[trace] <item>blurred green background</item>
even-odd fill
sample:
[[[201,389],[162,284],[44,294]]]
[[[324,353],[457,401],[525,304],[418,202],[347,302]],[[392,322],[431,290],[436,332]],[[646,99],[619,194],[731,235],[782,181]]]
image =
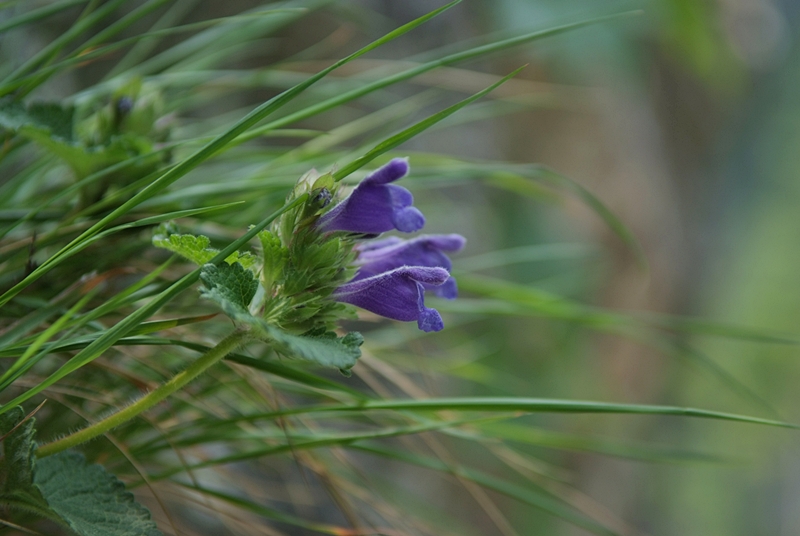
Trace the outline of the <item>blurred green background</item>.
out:
[[[469,235],[471,252],[546,243],[602,244],[582,258],[518,264],[505,268],[504,277],[613,308],[704,317],[749,326],[797,334],[800,309],[800,180],[800,46],[797,41],[800,4],[789,0],[667,0],[640,2],[505,0],[466,3],[448,18],[448,31],[468,34],[528,28],[623,8],[643,9],[643,15],[558,36],[479,67],[499,73],[516,61],[532,64],[520,77],[544,97],[542,108],[502,118],[419,140],[459,155],[542,163],[590,188],[634,231],[646,253],[651,269],[644,274],[616,237],[587,209],[576,202],[555,208],[510,195],[488,196],[486,213],[475,215],[479,228]],[[632,534],[800,535],[800,449],[793,433],[679,419],[600,418],[592,416],[559,420],[564,430],[599,436],[684,445],[732,457],[736,462],[716,464],[646,464],[586,454],[561,457],[576,488]],[[673,358],[616,337],[591,334],[566,324],[509,318],[486,328],[483,342],[491,354],[472,375],[491,374],[492,393],[680,405],[765,414],[767,404],[784,420],[800,421],[798,348],[697,336],[686,339],[766,403],[760,404],[739,395],[698,363]],[[541,534],[578,534],[583,532],[543,517],[528,522]],[[385,2],[382,7],[395,16],[425,2]]]

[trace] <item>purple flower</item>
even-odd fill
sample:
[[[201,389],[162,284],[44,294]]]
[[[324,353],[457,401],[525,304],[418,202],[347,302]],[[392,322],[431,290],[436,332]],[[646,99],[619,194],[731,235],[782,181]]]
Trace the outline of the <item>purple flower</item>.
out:
[[[370,243],[366,242],[358,245],[356,249],[360,253],[355,263],[360,266],[354,281],[374,276],[403,266],[436,267],[444,268],[449,272],[452,266],[450,259],[443,252],[456,252],[462,249],[466,242],[465,238],[457,234],[447,235],[423,235],[410,240],[392,237]],[[425,288],[432,291],[438,296],[449,299],[454,299],[457,295],[457,287],[454,277],[449,277],[445,283],[437,286],[425,284]]]
[[[417,320],[418,328],[426,332],[443,330],[443,321],[437,310],[424,307],[424,285],[443,285],[450,276],[446,269],[439,267],[404,266],[398,268],[369,277],[354,280],[338,288],[332,296],[338,301],[348,303],[388,318],[403,321]]]
[[[412,206],[413,196],[407,189],[389,183],[396,181],[407,174],[410,169],[406,158],[395,158],[362,180],[349,196],[326,213],[320,218],[317,225],[323,231],[344,231],[368,234],[377,234],[396,229],[403,232],[415,232],[424,226],[425,220],[420,211]]]

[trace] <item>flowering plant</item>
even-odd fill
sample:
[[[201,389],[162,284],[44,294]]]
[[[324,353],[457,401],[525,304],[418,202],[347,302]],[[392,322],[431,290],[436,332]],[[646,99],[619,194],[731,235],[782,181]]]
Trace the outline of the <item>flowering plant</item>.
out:
[[[287,205],[296,205],[258,235],[261,245],[260,258],[250,253],[232,255],[221,267],[205,263],[201,277],[205,284],[204,296],[217,302],[235,321],[249,326],[288,355],[319,361],[317,353],[305,351],[308,340],[321,340],[347,347],[346,358],[326,362],[346,372],[355,363],[361,338],[356,332],[339,339],[333,331],[339,319],[353,317],[355,306],[390,319],[417,322],[419,329],[427,332],[443,330],[443,321],[438,311],[425,306],[425,294],[429,292],[450,300],[457,296],[455,279],[450,275],[451,263],[445,252],[457,252],[463,248],[466,239],[459,235],[424,235],[408,240],[393,236],[376,239],[381,234],[388,231],[415,232],[425,225],[424,216],[413,205],[413,197],[407,189],[392,183],[409,174],[408,159],[396,158],[364,178],[346,198],[336,202],[340,189],[330,174],[320,175],[312,171],[301,178],[287,199]],[[166,225],[154,236],[154,244],[175,252],[200,264],[215,253],[206,237],[176,234]]]
[[[563,366],[586,342],[576,327],[627,337],[699,363],[774,415],[771,405],[693,348],[688,336],[703,333],[785,342],[797,339],[690,319],[624,313],[582,303],[583,291],[561,296],[540,288],[533,262],[572,259],[577,248],[537,243],[550,233],[530,232],[507,200],[481,196],[481,207],[459,206],[459,219],[467,225],[475,215],[492,239],[488,253],[462,260],[459,284],[474,297],[449,309],[470,314],[469,323],[417,345],[418,331],[398,329],[395,321],[371,336],[373,360],[361,355],[362,335],[341,330],[360,311],[439,332],[445,321],[427,297],[453,299],[459,293],[448,256],[465,246],[459,234],[420,235],[426,220],[399,180],[409,173],[408,159],[397,158],[376,169],[352,189],[339,182],[512,79],[456,67],[466,62],[614,18],[607,16],[458,44],[447,39],[445,48],[407,62],[371,53],[459,4],[454,0],[380,36],[314,73],[314,53],[338,54],[383,24],[353,24],[352,8],[329,1],[243,2],[254,9],[218,18],[233,7],[215,1],[54,1],[4,2],[0,9],[5,67],[0,86],[0,224],[0,394],[0,533],[142,536],[169,534],[273,533],[272,524],[328,534],[515,534],[500,494],[598,534],[628,533],[628,528],[567,483],[568,473],[538,459],[538,447],[658,460],[710,459],[685,450],[622,445],[545,429],[531,413],[563,413],[680,415],[786,426],[783,422],[689,408],[538,398],[558,386],[597,386],[594,367]],[[583,186],[537,164],[499,161],[463,149],[452,155],[420,154],[438,177],[512,194],[515,201],[569,193],[586,203],[637,253],[635,236]],[[577,92],[520,79],[462,122],[572,101]],[[356,382],[275,358],[275,353],[348,372],[361,359]],[[429,115],[423,110],[487,77],[493,84]],[[188,221],[212,231],[221,251],[205,236],[180,233],[171,221]],[[525,514],[521,532],[551,534],[557,528]],[[203,298],[228,316],[198,314],[197,293],[188,293],[200,281]],[[198,264],[188,271],[152,247],[151,242]],[[452,494],[430,484],[437,472],[463,489]],[[525,262],[524,277],[503,280],[503,269]],[[460,133],[470,139],[494,140],[494,128]],[[297,175],[334,161],[341,164],[333,173]],[[347,14],[348,24],[326,36],[338,12]],[[283,45],[301,33],[308,49]],[[230,122],[240,106],[257,101],[251,111]],[[418,83],[396,91],[389,87],[416,78]],[[366,55],[348,72],[330,73]],[[460,29],[464,15],[443,24]],[[144,507],[125,489],[138,488]],[[390,10],[399,17],[420,7]],[[396,470],[402,464],[428,472]],[[333,119],[315,117],[339,109]]]

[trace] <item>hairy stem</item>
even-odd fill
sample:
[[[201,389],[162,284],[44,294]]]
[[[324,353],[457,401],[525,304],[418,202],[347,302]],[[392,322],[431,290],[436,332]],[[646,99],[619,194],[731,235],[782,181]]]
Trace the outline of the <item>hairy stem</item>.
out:
[[[51,443],[39,447],[35,454],[39,457],[45,457],[81,444],[94,438],[130,420],[160,402],[186,385],[245,342],[249,336],[246,331],[236,330],[214,347],[210,349],[185,369],[176,375],[168,381],[127,407],[94,424]]]

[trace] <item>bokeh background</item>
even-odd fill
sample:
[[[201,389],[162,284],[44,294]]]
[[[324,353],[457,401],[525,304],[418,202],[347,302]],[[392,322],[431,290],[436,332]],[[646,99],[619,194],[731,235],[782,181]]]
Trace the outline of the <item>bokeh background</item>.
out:
[[[794,0],[658,0],[602,3],[585,0],[468,0],[371,58],[420,59],[433,50],[491,35],[511,34],[626,10],[638,13],[547,39],[462,66],[436,72],[372,100],[325,115],[313,125],[332,129],[342,122],[392,104],[424,88],[441,88],[455,101],[525,63],[529,67],[488,99],[402,147],[423,171],[430,152],[479,163],[503,161],[546,166],[593,191],[637,237],[647,260],[646,268],[599,216],[576,197],[556,195],[546,188],[499,188],[474,182],[430,187],[423,174],[407,182],[429,220],[428,232],[461,232],[470,240],[459,271],[475,270],[598,306],[644,315],[649,312],[704,318],[775,332],[797,334],[800,315],[800,41],[800,4]],[[432,346],[421,345],[377,358],[419,369],[420,392],[443,395],[510,395],[688,406],[800,421],[799,347],[680,332],[675,339],[696,349],[695,359],[683,358],[619,336],[598,333],[572,322],[509,316],[473,321],[454,304],[446,319],[453,324]],[[679,535],[800,535],[800,450],[796,431],[668,417],[604,416],[560,416],[529,421],[561,432],[626,443],[687,448],[720,457],[713,461],[637,461],[575,450],[519,447],[537,458],[573,501],[625,534]],[[297,62],[333,59],[440,4],[426,0],[363,0],[326,3],[265,41],[264,53],[232,56],[232,65],[250,66],[298,55]],[[417,509],[428,501],[477,534],[503,533],[457,482],[440,483],[422,471],[369,461]],[[496,496],[519,534],[585,534],[579,528]],[[98,80],[109,64],[100,62],[59,78],[36,94],[40,98],[59,98]],[[229,15],[263,3],[247,0],[193,2],[181,19],[187,22]],[[69,12],[37,26],[14,44],[37,50],[72,22]],[[214,117],[270,94],[256,87],[250,93],[213,100],[192,113]],[[519,252],[518,262],[497,262],[491,251]],[[481,451],[461,453],[480,462]],[[364,60],[351,73],[373,65]]]
[[[798,40],[800,4],[789,0],[666,0],[624,4],[571,1],[504,0],[466,3],[442,20],[437,45],[478,34],[535,27],[546,22],[574,20],[608,9],[643,9],[643,15],[564,34],[480,65],[479,69],[499,73],[522,62],[531,64],[518,78],[542,99],[540,108],[426,136],[416,143],[464,156],[544,164],[590,188],[617,214],[640,240],[649,262],[649,272],[640,270],[630,252],[598,217],[577,201],[554,206],[507,194],[487,197],[488,214],[476,214],[469,248],[498,249],[544,243],[578,243],[598,246],[582,258],[507,266],[504,277],[615,309],[697,316],[770,330],[797,333],[799,296],[795,283],[800,265],[800,200],[798,190],[800,135],[800,44]],[[561,459],[579,490],[637,534],[800,534],[800,449],[793,433],[687,420],[583,417],[560,420],[560,426],[573,432],[691,446],[736,458],[736,462],[717,464],[646,464],[584,454]],[[698,336],[688,337],[707,357],[765,401],[763,405],[743,397],[697,362],[677,359],[618,337],[594,335],[568,325],[524,319],[498,322],[489,343],[495,353],[481,363],[497,375],[495,385],[524,395],[680,405],[777,415],[793,422],[799,419],[797,348]],[[377,7],[392,17],[408,17],[427,2],[386,2]],[[577,528],[541,528],[549,521],[532,515],[530,525],[543,533],[581,534]]]

